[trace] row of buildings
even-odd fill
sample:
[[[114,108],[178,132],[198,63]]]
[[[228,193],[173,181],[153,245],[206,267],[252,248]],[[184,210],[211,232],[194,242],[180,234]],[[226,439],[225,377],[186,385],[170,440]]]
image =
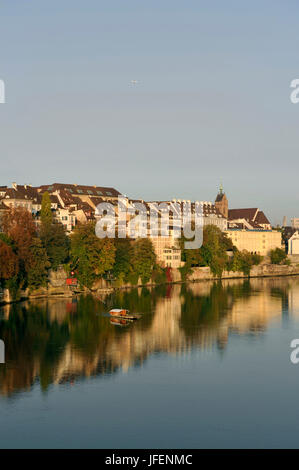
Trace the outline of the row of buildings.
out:
[[[169,216],[169,234],[165,236],[161,235],[153,237],[148,230],[148,235],[152,240],[158,260],[163,266],[176,267],[181,267],[181,252],[175,232],[175,221],[185,202],[190,203],[191,210],[195,211],[195,202],[176,199],[165,201],[152,201],[134,200],[124,196],[114,188],[58,183],[36,187],[29,185],[19,185],[13,182],[11,187],[0,186],[0,213],[16,207],[23,207],[30,211],[38,222],[41,208],[43,193],[48,192],[50,196],[52,209],[54,218],[65,227],[66,231],[69,235],[77,224],[97,219],[97,206],[103,202],[112,204],[117,215],[120,196],[127,209],[133,209],[128,211],[127,222],[135,215],[134,204],[139,202],[143,204],[148,213],[153,206],[157,207],[158,216],[162,215],[163,210],[168,210]],[[265,256],[273,249],[282,246],[281,231],[273,230],[267,217],[259,208],[229,209],[228,200],[221,186],[214,203],[207,201],[195,201],[200,204],[204,225],[215,225],[232,239],[234,245],[240,250],[245,250]]]

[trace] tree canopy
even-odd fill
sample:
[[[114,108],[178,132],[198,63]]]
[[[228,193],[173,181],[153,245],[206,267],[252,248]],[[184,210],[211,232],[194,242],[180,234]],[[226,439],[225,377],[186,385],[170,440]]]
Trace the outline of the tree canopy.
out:
[[[41,208],[40,218],[42,226],[46,227],[51,225],[53,221],[53,216],[51,208],[51,201],[50,196],[48,192],[45,192],[42,197],[42,201]]]
[[[75,266],[78,278],[84,286],[91,288],[94,282],[101,277],[106,272],[112,269],[115,261],[115,246],[113,240],[107,238],[101,239],[96,236],[95,231],[95,223],[85,223],[87,224],[78,225],[70,236],[71,240],[71,247],[70,252],[72,265]]]

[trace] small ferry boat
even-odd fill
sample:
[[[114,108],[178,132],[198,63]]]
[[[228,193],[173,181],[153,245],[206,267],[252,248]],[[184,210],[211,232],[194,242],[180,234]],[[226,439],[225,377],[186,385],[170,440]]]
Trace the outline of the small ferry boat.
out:
[[[112,317],[125,319],[128,320],[137,320],[141,318],[141,315],[139,314],[130,314],[130,311],[125,309],[111,309],[109,312],[109,313]]]
[[[110,315],[113,316],[119,317],[126,316],[130,313],[129,310],[123,309],[111,309],[109,312]]]

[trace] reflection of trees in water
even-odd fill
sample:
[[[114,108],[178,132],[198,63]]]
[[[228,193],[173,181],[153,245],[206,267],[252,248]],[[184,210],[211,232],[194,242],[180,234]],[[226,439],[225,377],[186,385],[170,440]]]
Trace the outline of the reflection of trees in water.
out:
[[[212,285],[210,292],[210,294],[199,296],[194,295],[192,291],[184,286],[182,289],[182,299],[183,297],[182,307],[181,326],[188,336],[193,336],[195,329],[193,327],[200,324],[202,327],[207,326],[212,326],[219,323],[219,322],[224,314],[228,304],[228,299],[227,290],[223,288],[222,284],[219,282]]]
[[[0,321],[0,337],[4,340],[6,352],[6,359],[8,362],[0,368],[0,382],[1,392],[9,394],[11,391],[30,387],[35,377],[39,374],[41,385],[44,389],[47,387],[49,382],[48,377],[49,373],[52,369],[53,365],[58,362],[63,350],[69,339],[69,332],[67,323],[58,324],[57,321],[49,321],[46,310],[33,305],[27,308],[21,304],[12,304],[10,307],[9,319]]]
[[[47,302],[41,300],[41,307],[37,303],[15,304],[9,305],[9,314],[6,313],[6,319],[0,320],[0,338],[4,340],[6,347],[6,357],[7,361],[0,369],[0,389],[2,393],[8,395],[14,391],[30,388],[35,379],[39,378],[42,389],[46,390],[50,384],[57,381],[62,382],[80,375],[108,374],[117,371],[121,365],[115,362],[111,356],[107,355],[107,351],[116,349],[118,343],[127,332],[121,329],[117,329],[111,325],[108,318],[102,315],[106,307],[91,296],[81,296],[75,304],[61,300],[53,305],[51,300]],[[155,302],[148,290],[136,291],[124,292],[115,296],[115,302],[122,300],[125,307],[135,311],[137,306],[139,311],[152,312]],[[151,315],[143,318],[143,329],[150,321]],[[134,324],[134,328],[140,328],[138,324]],[[142,356],[138,360],[143,361]]]
[[[193,344],[197,344],[202,347],[209,347],[215,340],[221,349],[227,342],[226,333],[223,338],[222,322],[225,317],[228,307],[230,299],[227,289],[223,288],[221,282],[216,282],[210,286],[210,292],[203,295],[195,295],[189,287],[183,286],[182,291],[182,299],[183,297],[181,319],[180,323],[181,327],[189,341]]]
[[[44,391],[53,383],[71,382],[79,378],[103,374],[109,375],[121,369],[125,370],[140,365],[154,352],[173,354],[181,354],[194,347],[203,348],[217,347],[223,350],[226,346],[231,332],[249,335],[264,331],[270,319],[281,315],[282,307],[288,299],[290,284],[293,292],[299,292],[298,280],[253,280],[238,280],[210,283],[194,283],[146,289],[121,290],[107,297],[104,304],[91,296],[82,296],[76,301],[60,299],[23,304],[14,304],[5,308],[5,318],[0,321],[0,337],[5,341],[7,363],[0,368],[0,389],[2,394],[9,395],[18,390],[29,389],[36,380],[40,381],[41,386]],[[135,313],[143,313],[142,319],[123,328],[115,327],[103,313],[113,306],[126,308]],[[298,297],[292,294],[292,303]]]

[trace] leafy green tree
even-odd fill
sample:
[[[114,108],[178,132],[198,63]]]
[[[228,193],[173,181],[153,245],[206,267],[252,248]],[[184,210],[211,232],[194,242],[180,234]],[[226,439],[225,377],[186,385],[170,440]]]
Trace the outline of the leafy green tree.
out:
[[[253,262],[252,256],[248,251],[244,250],[242,252],[238,250],[235,250],[233,258],[232,263],[230,267],[230,270],[235,272],[238,271],[243,272],[244,275],[249,275]]]
[[[152,275],[152,280],[157,284],[167,283],[167,277],[166,272],[167,268],[163,268],[160,266],[155,264]]]
[[[222,273],[226,266],[228,259],[227,250],[232,250],[233,246],[232,242],[217,226],[211,225],[206,225],[203,230],[203,245],[198,249],[193,250],[185,249],[184,248],[183,244],[185,240],[183,237],[181,240],[182,254],[182,260],[185,261],[185,265],[181,272],[186,271],[186,275],[192,270],[192,266],[209,266],[214,275],[221,277]]]
[[[50,196],[48,192],[45,192],[42,197],[41,211],[40,216],[41,222],[44,227],[49,226],[52,224],[53,220],[53,216],[51,208],[51,201]]]
[[[41,225],[40,236],[44,247],[45,247],[49,261],[53,270],[57,270],[60,265],[67,263],[69,256],[70,242],[69,238],[66,234],[65,230],[62,224],[58,223],[54,223],[50,225]]]
[[[226,268],[229,271],[237,272],[238,270],[244,274],[249,276],[251,269],[253,265],[258,265],[262,261],[263,257],[257,254],[252,254],[246,250],[240,251],[235,248],[233,252],[233,257],[228,262]]]
[[[49,193],[45,192],[42,197],[42,204],[40,218],[41,218],[40,237],[46,250],[48,258],[51,264],[51,269],[56,270],[60,264],[64,264],[68,261],[70,244],[69,240],[65,232],[63,225],[59,223],[54,223],[51,207],[51,201]]]
[[[263,256],[262,256],[258,254],[252,254],[252,257],[253,265],[259,265],[263,259]]]
[[[283,249],[277,248],[270,251],[270,255],[271,263],[274,264],[289,264],[289,260],[287,259],[287,255],[285,251]]]
[[[115,238],[115,249],[116,247],[115,256],[115,263],[113,269],[113,273],[116,278],[122,283],[124,281],[128,281],[128,277],[130,273],[131,269],[131,262],[133,254],[132,242],[128,239]]]
[[[32,290],[42,286],[46,287],[47,283],[48,269],[50,266],[45,248],[44,248],[40,239],[35,237],[32,242],[31,248],[31,252],[32,256],[30,264],[27,270],[27,277],[28,287]]]
[[[96,236],[95,231],[95,223],[91,222],[82,225],[78,225],[70,236],[71,240],[71,248],[70,252],[72,265],[76,268],[78,280],[85,286],[91,288],[94,282],[98,279],[102,278],[105,273],[113,268],[115,257],[115,248],[113,240],[107,238],[101,239]]]
[[[133,244],[133,252],[131,266],[131,273],[136,276],[138,281],[139,277],[140,277],[143,283],[147,283],[150,279],[152,274],[153,268],[156,262],[156,257],[153,245],[150,239],[146,238],[141,238],[136,240]]]

